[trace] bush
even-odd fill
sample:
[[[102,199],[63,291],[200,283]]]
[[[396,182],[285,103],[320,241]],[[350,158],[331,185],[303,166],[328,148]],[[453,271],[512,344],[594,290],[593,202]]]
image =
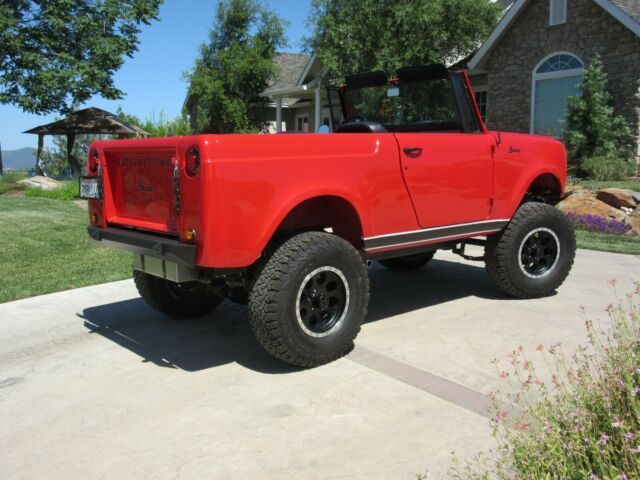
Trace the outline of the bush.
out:
[[[612,98],[606,88],[608,79],[600,57],[595,55],[585,72],[579,96],[569,98],[567,105],[567,129],[565,139],[568,155],[569,167],[573,174],[581,175],[585,174],[593,178],[601,180],[620,179],[629,174],[633,166],[631,161],[633,138],[629,126],[623,117],[616,115],[612,106]]]
[[[512,367],[507,371],[502,369],[497,360],[493,360],[501,378],[513,378],[520,386],[509,395],[493,394],[496,408],[493,433],[498,445],[496,449],[481,455],[463,467],[457,464],[451,471],[452,477],[460,479],[540,479],[544,478],[601,479],[623,479],[640,478],[640,285],[638,282],[636,292],[606,309],[612,324],[606,329],[597,326],[590,320],[585,321],[589,348],[581,348],[569,358],[563,353],[560,343],[546,349],[541,344],[535,349],[542,355],[552,374],[550,384],[543,382],[521,347],[509,355]],[[516,415],[506,413],[504,406],[505,399],[521,412]]]
[[[632,162],[626,161],[616,157],[602,155],[600,156],[594,156],[583,159],[581,164],[581,168],[588,178],[601,181],[624,180],[634,174],[634,166]]]
[[[28,188],[24,194],[28,197],[41,197],[62,200],[73,200],[79,198],[79,184],[77,180],[78,179],[63,183],[65,184],[55,189],[45,189],[34,187]]]

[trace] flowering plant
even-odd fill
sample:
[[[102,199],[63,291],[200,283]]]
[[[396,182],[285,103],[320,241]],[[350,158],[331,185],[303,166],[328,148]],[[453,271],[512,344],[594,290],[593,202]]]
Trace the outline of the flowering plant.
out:
[[[631,225],[617,220],[589,214],[585,215],[580,215],[570,212],[566,215],[574,225],[575,228],[585,230],[601,233],[624,235],[632,229]]]

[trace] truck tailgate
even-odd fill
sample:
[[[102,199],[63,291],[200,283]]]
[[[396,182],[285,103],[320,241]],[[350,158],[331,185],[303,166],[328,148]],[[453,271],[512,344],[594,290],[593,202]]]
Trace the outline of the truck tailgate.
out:
[[[107,219],[110,223],[169,233],[177,233],[177,216],[176,193],[174,182],[174,168],[177,158],[175,149],[166,148],[140,151],[128,150],[105,151],[106,174],[109,185],[110,198],[105,199],[111,204],[111,216]]]

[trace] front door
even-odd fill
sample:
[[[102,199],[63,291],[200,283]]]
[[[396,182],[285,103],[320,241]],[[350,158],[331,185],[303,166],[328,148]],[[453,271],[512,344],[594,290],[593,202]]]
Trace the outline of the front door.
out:
[[[402,171],[420,224],[422,228],[478,222],[488,218],[491,204],[493,168],[492,151],[493,140],[491,135],[479,133],[395,133],[400,149]]]
[[[297,132],[301,132],[308,133],[309,131],[309,115],[307,114],[297,114],[296,117],[296,125],[297,129],[296,130]]]

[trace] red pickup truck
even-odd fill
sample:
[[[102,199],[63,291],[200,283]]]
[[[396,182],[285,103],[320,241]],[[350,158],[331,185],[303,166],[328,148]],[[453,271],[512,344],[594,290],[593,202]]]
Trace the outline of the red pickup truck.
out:
[[[517,298],[549,296],[566,278],[574,260],[575,238],[571,223],[552,205],[563,195],[566,181],[566,154],[561,142],[546,137],[489,131],[483,123],[466,74],[437,65],[400,69],[393,78],[379,72],[350,76],[342,87],[329,89],[333,133],[212,135],[94,142],[89,151],[88,176],[80,178],[82,197],[89,198],[90,236],[100,244],[133,251],[134,281],[143,299],[154,308],[176,319],[206,315],[225,299],[247,304],[252,330],[267,351],[286,362],[307,368],[335,360],[349,351],[367,313],[369,290],[367,267],[374,260],[393,270],[403,271],[421,268],[442,248],[465,256],[465,245],[482,245],[488,274],[500,289]]]

